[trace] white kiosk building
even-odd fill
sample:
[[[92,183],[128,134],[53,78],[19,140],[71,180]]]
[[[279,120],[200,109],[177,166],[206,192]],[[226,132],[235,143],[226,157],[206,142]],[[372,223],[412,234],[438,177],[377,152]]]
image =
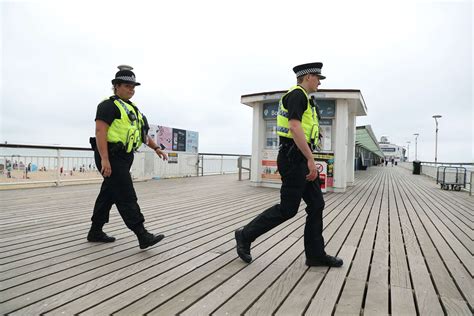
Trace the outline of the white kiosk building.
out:
[[[360,90],[322,89],[309,95],[315,97],[321,113],[320,126],[320,131],[323,137],[321,147],[321,151],[313,153],[319,169],[323,183],[320,188],[324,191],[344,192],[348,186],[352,185],[354,181],[354,166],[356,123],[356,116],[367,116],[367,108]],[[288,91],[272,91],[245,95],[241,96],[241,103],[253,108],[252,160],[251,165],[251,181],[255,186],[277,187],[281,186],[280,176],[277,169],[276,159],[278,154],[279,138],[276,132],[276,121],[279,99]]]

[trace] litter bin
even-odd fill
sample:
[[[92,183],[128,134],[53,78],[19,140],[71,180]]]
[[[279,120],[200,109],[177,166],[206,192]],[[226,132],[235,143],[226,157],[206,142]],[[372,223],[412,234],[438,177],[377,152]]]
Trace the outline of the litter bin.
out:
[[[413,174],[415,174],[420,175],[421,173],[421,161],[413,161]]]

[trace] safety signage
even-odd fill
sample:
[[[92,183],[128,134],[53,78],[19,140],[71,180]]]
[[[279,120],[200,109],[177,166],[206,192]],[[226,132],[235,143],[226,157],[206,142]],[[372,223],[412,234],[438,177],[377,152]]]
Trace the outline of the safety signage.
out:
[[[315,162],[317,169],[319,173],[320,185],[322,193],[327,191],[327,163],[324,161],[318,161],[316,160]]]

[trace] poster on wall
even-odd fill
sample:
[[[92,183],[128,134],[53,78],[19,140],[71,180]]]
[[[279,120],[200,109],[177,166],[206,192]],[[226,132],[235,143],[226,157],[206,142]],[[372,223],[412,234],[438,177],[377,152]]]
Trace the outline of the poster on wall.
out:
[[[277,164],[277,157],[278,151],[274,150],[265,150],[262,152],[261,171],[262,169],[261,176],[262,180],[279,182],[281,179],[281,177],[278,171]]]
[[[322,137],[321,140],[321,150],[324,151],[331,151],[332,149],[332,144],[331,146],[332,138],[332,126],[322,125],[320,127]]]
[[[150,124],[149,123],[149,127],[148,136],[159,145],[159,143],[157,141],[157,135],[158,125]]]
[[[198,153],[198,139],[199,135],[197,132],[191,131],[186,131],[186,152],[193,153]]]
[[[194,153],[198,153],[198,148],[199,132],[189,131],[153,124],[149,124],[150,128],[148,132],[148,136],[154,140],[157,145],[159,145],[162,150],[171,151],[180,151]]]
[[[322,119],[318,122],[320,123],[320,127],[321,141],[320,147],[322,151],[331,151],[332,149],[332,119]]]
[[[186,151],[186,130],[172,128],[172,150],[175,151]]]
[[[324,162],[327,164],[326,169],[327,167],[326,178],[326,187],[333,187],[334,173],[334,154],[330,153],[324,154],[326,153],[316,153],[318,154],[313,154],[313,156],[316,162],[320,162],[318,161]]]
[[[172,149],[172,128],[167,127],[158,125],[153,125],[157,127],[154,131],[155,136],[154,139],[155,141],[160,147],[163,150],[171,151]],[[149,134],[153,131],[150,129]]]
[[[171,164],[177,164],[178,162],[178,153],[168,153],[168,163]]]

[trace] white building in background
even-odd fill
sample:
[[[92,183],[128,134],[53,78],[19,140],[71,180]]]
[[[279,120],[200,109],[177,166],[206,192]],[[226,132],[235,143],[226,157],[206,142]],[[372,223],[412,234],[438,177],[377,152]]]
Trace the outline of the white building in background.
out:
[[[389,142],[387,137],[383,135],[380,139],[379,145],[381,149],[384,154],[386,161],[390,162],[392,158],[393,158],[395,162],[400,162],[405,160],[405,148]]]

